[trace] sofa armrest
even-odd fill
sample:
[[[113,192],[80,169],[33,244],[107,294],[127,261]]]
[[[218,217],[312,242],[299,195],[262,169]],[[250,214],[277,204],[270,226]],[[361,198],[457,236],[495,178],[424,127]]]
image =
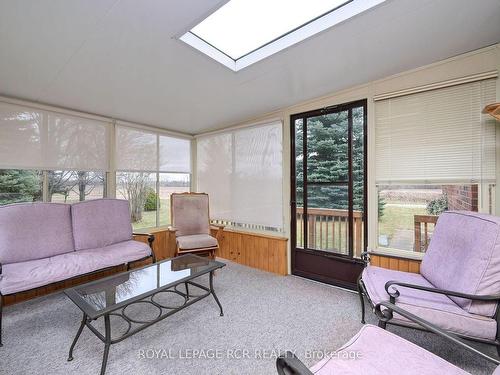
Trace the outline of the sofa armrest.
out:
[[[277,358],[276,363],[277,371],[279,375],[314,375],[293,353],[287,351],[284,355],[281,355]]]
[[[428,287],[396,281],[392,280],[393,281],[388,281],[385,285],[385,289],[388,294],[390,298],[391,303],[395,304],[395,299],[400,296],[400,291],[395,287],[397,286],[414,289],[425,291],[427,292],[440,294],[467,299],[481,301],[500,301],[500,295],[477,295],[467,294],[459,292]]]
[[[466,349],[467,350],[479,355],[487,360],[496,364],[500,364],[500,360],[489,356],[488,355],[469,345],[457,336],[444,330],[425,320],[405,310],[400,307],[388,302],[381,302],[375,306],[374,311],[379,318],[381,320],[386,322],[392,319],[393,312],[395,312],[420,326],[425,329],[438,335],[453,343]],[[382,311],[382,307],[386,308]]]
[[[153,243],[155,239],[155,237],[153,234],[149,233],[133,233],[133,236],[147,236],[147,240],[150,247],[153,259],[153,263],[156,263],[156,255],[153,248]]]

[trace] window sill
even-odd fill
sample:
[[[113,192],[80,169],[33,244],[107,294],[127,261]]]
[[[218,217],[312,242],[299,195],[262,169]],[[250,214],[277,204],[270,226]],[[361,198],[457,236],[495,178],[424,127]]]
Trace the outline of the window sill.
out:
[[[415,260],[420,261],[423,259],[424,253],[420,253],[411,251],[397,249],[387,248],[378,248],[374,249],[368,250],[368,253],[372,255],[384,256],[403,259]]]

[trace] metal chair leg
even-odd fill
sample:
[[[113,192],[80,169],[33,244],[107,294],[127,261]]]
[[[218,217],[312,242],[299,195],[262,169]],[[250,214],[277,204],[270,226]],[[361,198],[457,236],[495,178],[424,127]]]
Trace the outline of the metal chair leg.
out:
[[[362,289],[361,284],[361,275],[358,279],[357,284],[358,294],[360,299],[361,307],[361,323],[364,324],[365,324],[365,307]]]
[[[387,329],[386,328],[387,323],[385,321],[379,320],[378,324],[378,328],[379,327],[383,329]]]

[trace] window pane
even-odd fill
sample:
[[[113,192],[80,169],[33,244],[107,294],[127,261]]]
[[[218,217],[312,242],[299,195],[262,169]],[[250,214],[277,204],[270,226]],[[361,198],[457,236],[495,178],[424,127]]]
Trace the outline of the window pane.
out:
[[[42,201],[42,171],[26,170],[0,169],[0,205],[22,202]]]
[[[171,225],[170,208],[170,194],[175,193],[190,192],[190,174],[172,173],[161,173],[160,176],[159,192],[160,204],[160,209],[159,226]]]
[[[128,200],[130,205],[131,215],[131,221],[134,229],[149,228],[157,226],[156,217],[156,201],[157,197],[156,190],[156,174],[144,172],[119,172],[116,176],[116,197]]]
[[[69,203],[101,198],[105,197],[105,178],[106,176],[104,172],[74,171],[47,171],[48,183],[48,199],[50,202]]]
[[[378,191],[379,201],[378,205],[379,215],[379,246],[417,252],[425,252],[433,232],[438,215],[447,210],[457,210],[478,211],[478,184],[457,184],[455,185],[402,185],[398,186],[392,185],[378,185]]]

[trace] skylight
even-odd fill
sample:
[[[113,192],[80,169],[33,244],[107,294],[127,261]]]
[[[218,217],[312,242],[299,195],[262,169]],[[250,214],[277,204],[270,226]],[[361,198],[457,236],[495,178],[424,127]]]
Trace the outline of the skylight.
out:
[[[239,70],[322,31],[378,4],[386,0],[241,0],[231,0],[185,34],[179,38],[185,42],[235,71]]]

